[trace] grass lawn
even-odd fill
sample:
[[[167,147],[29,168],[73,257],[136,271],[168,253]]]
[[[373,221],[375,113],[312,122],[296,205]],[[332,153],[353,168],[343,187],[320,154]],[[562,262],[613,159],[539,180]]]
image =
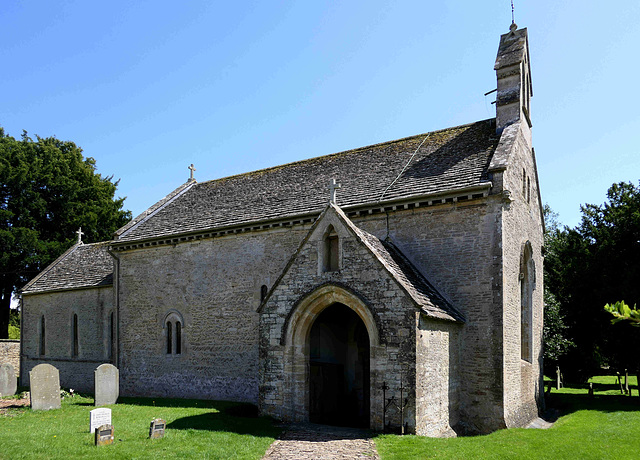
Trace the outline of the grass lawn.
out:
[[[114,427],[115,442],[112,446],[94,447],[94,435],[89,432],[89,411],[95,408],[93,398],[76,396],[63,399],[61,409],[35,412],[28,408],[10,409],[7,415],[0,416],[0,459],[21,459],[118,458],[137,459],[162,458],[235,459],[259,459],[281,431],[268,418],[246,417],[238,404],[216,401],[121,398],[117,405],[105,406],[112,409],[112,423]],[[153,418],[163,418],[168,423],[164,439],[148,440],[149,425]]]
[[[595,397],[588,397],[588,385],[568,385],[559,391],[554,389],[547,401],[547,406],[559,409],[563,415],[556,422],[554,426],[546,430],[532,429],[512,429],[498,431],[488,435],[447,439],[438,439],[410,436],[380,435],[375,439],[378,450],[383,460],[396,459],[426,459],[430,458],[445,459],[554,459],[640,459],[640,399],[637,395],[635,376],[630,379],[633,397],[621,396],[615,376],[599,376],[592,379]]]

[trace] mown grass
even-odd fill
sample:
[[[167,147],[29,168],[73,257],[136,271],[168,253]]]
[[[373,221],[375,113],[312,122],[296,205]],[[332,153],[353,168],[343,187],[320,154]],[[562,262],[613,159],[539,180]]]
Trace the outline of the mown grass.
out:
[[[484,459],[521,459],[525,458],[546,459],[640,459],[640,397],[620,396],[620,389],[615,376],[599,376],[591,379],[594,389],[594,397],[588,397],[588,385],[568,385],[560,390],[552,390],[552,394],[547,398],[547,406],[559,410],[562,415],[551,428],[545,430],[535,429],[512,429],[498,431],[488,435],[447,439],[438,439],[410,436],[379,435],[375,440],[382,459],[454,459],[471,458],[475,460]],[[636,379],[632,378],[628,383],[633,386],[633,394],[637,395]]]
[[[232,459],[259,459],[281,431],[270,419],[259,417],[245,417],[245,411],[235,403],[212,401],[121,398],[117,405],[105,406],[112,409],[112,423],[114,427],[115,442],[112,446],[94,447],[94,435],[89,432],[89,411],[94,409],[93,398],[76,396],[62,400],[62,409],[46,411],[33,411],[29,408],[11,409],[6,416],[0,416],[0,459],[126,458],[131,459],[165,458]],[[163,418],[168,423],[164,439],[148,440],[149,424],[153,418]]]

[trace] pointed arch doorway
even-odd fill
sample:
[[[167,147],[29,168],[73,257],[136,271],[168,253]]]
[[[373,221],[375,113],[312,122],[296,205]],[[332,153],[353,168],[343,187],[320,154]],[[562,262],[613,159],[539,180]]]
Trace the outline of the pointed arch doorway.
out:
[[[310,327],[308,353],[309,371],[309,417],[311,422],[343,426],[369,427],[370,413],[370,340],[366,325],[354,310],[337,301],[325,308],[317,317]]]

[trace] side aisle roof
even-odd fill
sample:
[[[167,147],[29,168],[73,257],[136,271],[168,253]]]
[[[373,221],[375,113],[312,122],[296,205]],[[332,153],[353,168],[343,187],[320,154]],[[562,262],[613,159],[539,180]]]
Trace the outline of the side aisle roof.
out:
[[[23,287],[21,294],[34,294],[54,291],[111,286],[113,282],[114,261],[108,252],[108,242],[91,244],[76,244],[67,251],[32,280]]]

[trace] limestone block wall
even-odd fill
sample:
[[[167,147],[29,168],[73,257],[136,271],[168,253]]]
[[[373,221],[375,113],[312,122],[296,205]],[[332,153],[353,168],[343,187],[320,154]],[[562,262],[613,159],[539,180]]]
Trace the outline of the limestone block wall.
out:
[[[61,386],[85,393],[94,393],[94,371],[100,364],[111,361],[111,340],[109,326],[109,316],[114,311],[113,290],[111,286],[98,288],[25,295],[23,297],[22,328],[22,357],[20,377],[22,385],[29,385],[29,371],[38,364],[43,363],[51,364],[59,370]],[[78,355],[74,356],[72,324],[74,314],[78,315]],[[43,316],[45,320],[45,340],[44,353],[41,353],[42,321]]]
[[[260,316],[261,388],[259,405],[263,413],[287,420],[308,421],[308,379],[305,356],[309,328],[314,317],[333,302],[340,302],[355,310],[367,327],[370,340],[370,426],[375,429],[382,429],[382,386],[385,381],[390,388],[387,397],[394,393],[398,398],[401,380],[410,403],[405,412],[405,419],[411,431],[415,431],[415,314],[418,309],[362,243],[348,233],[337,219],[328,219],[325,226],[318,226],[265,304]],[[333,225],[340,239],[340,270],[332,272],[320,271],[318,261],[322,236],[328,224]],[[393,427],[401,424],[399,412],[389,412],[386,417]]]
[[[424,436],[437,437],[456,436],[453,427],[459,423],[459,393],[461,386],[459,376],[459,335],[462,325],[430,320],[421,314],[417,314],[416,357],[416,434]]]
[[[446,203],[436,206],[395,212],[388,215],[370,216],[364,219],[353,218],[355,224],[383,239],[388,231],[392,240],[403,252],[452,303],[466,318],[466,322],[459,332],[460,380],[466,383],[460,387],[460,430],[474,432],[488,432],[504,427],[503,395],[502,330],[502,246],[501,242],[502,226],[501,216],[503,203],[501,195],[490,195],[484,198],[462,202]]]
[[[2,339],[0,342],[0,364],[7,363],[11,364],[13,366],[16,376],[21,375],[19,374],[20,366],[20,340],[12,340]]]
[[[543,406],[542,362],[543,350],[542,334],[543,326],[543,225],[541,217],[535,160],[531,148],[528,125],[524,131],[519,133],[509,161],[510,166],[504,173],[505,188],[510,191],[512,201],[505,208],[503,219],[504,234],[503,249],[504,267],[503,272],[504,294],[504,383],[505,420],[508,426],[521,426],[537,416],[539,407]],[[531,318],[523,322],[521,303],[521,261],[525,245],[530,245],[535,272],[530,275],[533,289],[531,293]],[[526,327],[530,328],[530,358],[522,359],[521,335]]]
[[[122,395],[134,395],[232,400],[258,402],[258,312],[262,285],[271,286],[310,227],[301,225],[295,228],[253,232],[148,249],[116,253],[119,260],[119,363]],[[172,311],[182,318],[182,349],[180,354],[167,354],[165,319]]]

